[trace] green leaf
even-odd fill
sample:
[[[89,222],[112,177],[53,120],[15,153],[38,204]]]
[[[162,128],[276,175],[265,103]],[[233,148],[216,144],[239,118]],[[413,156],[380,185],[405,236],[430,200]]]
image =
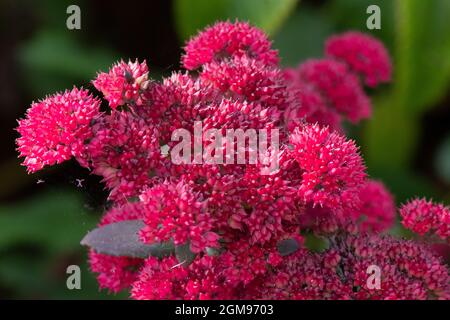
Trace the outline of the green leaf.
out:
[[[174,13],[177,31],[182,40],[187,39],[205,27],[219,20],[236,19],[248,21],[253,24],[261,28],[270,34],[274,34],[295,6],[298,0],[217,0],[213,1],[207,0],[175,0],[174,5]]]
[[[395,55],[396,66],[395,91],[397,106],[406,110],[411,113],[419,113],[431,106],[445,93],[450,79],[450,2],[446,0],[412,0],[406,1],[396,0],[397,16],[397,45]]]
[[[158,244],[147,244],[142,242],[139,238],[138,233],[145,225],[143,221],[135,219],[137,220],[129,220],[108,224],[95,229],[91,231],[82,239],[81,244],[89,247],[100,253],[115,256],[122,256],[138,258],[146,258],[150,256],[154,256],[161,257],[173,253],[173,245],[168,243]]]
[[[325,238],[317,236],[312,233],[309,233],[304,235],[305,243],[304,242],[305,247],[314,252],[322,252],[329,248],[330,244],[328,240]]]
[[[0,287],[6,290],[7,296],[3,296],[4,298],[25,299],[113,299],[117,298],[126,299],[130,294],[123,294],[116,296],[99,291],[98,283],[88,266],[86,253],[82,254],[74,251],[65,253],[53,253],[39,251],[39,255],[34,248],[34,253],[30,254],[16,248],[0,255],[1,262],[0,267]],[[65,269],[72,264],[80,265],[81,271],[81,290],[69,290],[66,285],[67,274]]]
[[[332,23],[329,21],[328,17],[318,10],[314,10],[308,6],[302,5],[300,9],[289,17],[274,37],[274,47],[279,50],[279,54],[281,58],[281,64],[285,66],[293,66],[297,65],[304,60],[314,57],[319,57],[323,55],[323,48],[325,39],[333,33]]]
[[[58,192],[54,191],[42,194],[27,201],[14,205],[0,207],[0,250],[19,243],[32,243],[44,246],[48,249],[54,251],[63,251],[77,249],[79,248],[79,239],[85,234],[87,230],[95,226],[97,219],[95,215],[88,214],[80,197],[70,192]]]
[[[376,37],[384,43],[390,51],[394,48],[395,36],[395,1],[391,0],[334,0],[332,1],[328,1],[325,5],[325,11],[328,15],[328,20],[334,22],[337,30],[341,30],[343,32],[350,30],[358,30]],[[367,19],[370,15],[365,12],[370,5],[376,5],[380,8],[381,14],[381,29],[368,30],[366,26]]]
[[[436,186],[425,176],[420,175],[416,172],[405,169],[398,169],[394,167],[369,167],[368,171],[371,178],[382,180],[395,197],[397,204],[402,203],[414,196],[431,198],[437,195],[439,190],[436,190]]]
[[[70,191],[57,191],[43,192],[38,195],[14,204],[0,206],[0,290],[5,297],[17,299],[102,299],[127,298],[127,295],[113,296],[99,291],[97,282],[87,265],[86,251],[79,244],[79,240],[89,229],[94,227],[98,220],[98,215],[85,209],[82,198]],[[72,264],[80,265],[81,271],[81,280],[82,290],[68,290],[66,286],[66,267]]]
[[[404,170],[408,168],[415,146],[419,134],[417,124],[418,120],[417,117],[403,110],[395,104],[392,94],[383,96],[379,96],[374,99],[375,105],[372,119],[367,122],[363,136],[363,153],[366,159],[368,167],[373,169],[382,168],[394,168],[397,170]]]
[[[112,51],[102,47],[88,48],[80,45],[79,40],[75,32],[60,32],[52,30],[43,30],[38,32],[35,36],[19,48],[19,60],[22,66],[24,74],[23,77],[29,87],[36,96],[42,96],[50,92],[59,91],[73,86],[75,81],[87,84],[89,79],[93,79],[98,71],[107,69],[118,57]]]

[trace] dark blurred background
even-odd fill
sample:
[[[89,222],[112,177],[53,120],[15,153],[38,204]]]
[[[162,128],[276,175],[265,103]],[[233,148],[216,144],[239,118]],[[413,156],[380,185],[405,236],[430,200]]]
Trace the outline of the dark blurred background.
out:
[[[31,102],[75,85],[92,88],[90,82],[99,70],[105,70],[118,59],[147,59],[152,78],[158,79],[179,68],[179,59],[184,41],[198,30],[219,19],[245,19],[259,26],[269,33],[281,55],[283,66],[293,66],[310,57],[322,57],[324,41],[329,35],[351,29],[367,32],[381,39],[389,49],[394,61],[394,78],[392,83],[370,92],[375,106],[374,118],[357,127],[347,126],[348,134],[358,141],[372,177],[382,179],[395,196],[397,204],[419,194],[449,204],[450,195],[450,0],[301,0],[201,0],[145,1],[129,0],[125,2],[58,0],[0,0],[0,129],[1,135],[0,180],[0,298],[73,299],[127,298],[127,294],[111,295],[99,291],[95,278],[86,267],[86,250],[78,244],[86,232],[94,227],[106,205],[106,195],[98,178],[71,162],[29,176],[20,164],[15,147],[17,119],[23,116]],[[66,285],[66,267],[72,263],[82,267],[81,290],[67,290]],[[381,7],[381,30],[366,29],[367,7],[373,3]],[[67,6],[77,4],[81,10],[81,30],[67,30]],[[409,236],[398,224],[391,232],[400,236]]]

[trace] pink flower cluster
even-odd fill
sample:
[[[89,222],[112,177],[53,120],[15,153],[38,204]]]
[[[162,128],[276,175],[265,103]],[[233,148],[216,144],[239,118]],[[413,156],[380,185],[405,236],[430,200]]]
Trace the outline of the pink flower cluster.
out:
[[[151,243],[159,243],[172,240],[175,245],[182,245],[189,241],[191,249],[195,254],[204,250],[208,247],[213,248],[219,247],[218,241],[219,237],[215,232],[211,231],[216,223],[214,217],[208,212],[207,203],[200,198],[200,194],[194,192],[183,180],[177,183],[172,183],[164,182],[151,188],[143,193],[140,197],[145,210],[144,220],[146,226],[141,233],[141,237],[143,241]]]
[[[450,208],[440,204],[436,204],[423,198],[424,199],[415,199],[403,205],[400,210],[403,225],[407,228],[423,236],[428,233],[433,233],[444,240],[449,240],[450,234]]]
[[[322,127],[315,124],[305,126],[301,129],[296,128],[290,137],[290,141],[294,148],[293,155],[302,170],[302,180],[298,189],[298,193],[305,203],[311,202],[314,205],[330,208],[337,212],[358,209],[359,204],[358,189],[363,186],[366,178],[365,167],[356,147],[353,141],[347,139],[343,136],[331,131],[328,127]]]
[[[193,70],[203,66],[211,62],[224,60],[230,57],[240,57],[245,56],[259,61],[266,65],[277,65],[279,60],[277,52],[271,48],[271,44],[266,35],[260,30],[251,26],[248,23],[236,21],[235,23],[223,22],[219,22],[213,26],[208,28],[192,39],[187,44],[185,48],[185,54],[182,59],[183,66],[188,70]]]
[[[148,69],[145,61],[140,63],[136,60],[134,63],[130,62],[126,64],[123,60],[114,65],[108,73],[100,73],[93,82],[96,89],[103,93],[105,99],[108,101],[111,108],[115,108],[126,103],[133,105],[142,105],[141,93],[148,87]]]
[[[73,156],[84,166],[86,153],[85,142],[93,137],[93,133],[92,124],[97,121],[100,116],[100,101],[92,96],[87,90],[75,88],[69,91],[52,96],[33,104],[27,111],[26,118],[19,121],[18,131],[20,136],[17,140],[18,149],[20,156],[25,158],[24,164],[29,172],[35,172],[47,165],[52,165],[61,163],[69,159]]]
[[[363,90],[360,76],[369,87],[389,80],[391,69],[389,58],[382,44],[369,36],[353,32],[333,37],[326,44],[326,59],[308,61],[294,69],[281,70],[278,65],[278,56],[264,32],[243,22],[220,22],[202,32],[187,43],[182,61],[185,72],[177,72],[159,82],[150,80],[145,62],[119,62],[107,73],[100,73],[93,82],[111,108],[105,112],[99,112],[100,100],[79,89],[54,95],[32,105],[24,119],[19,121],[17,146],[30,173],[73,157],[93,173],[103,178],[112,207],[101,220],[99,227],[130,220],[141,220],[143,227],[137,235],[141,245],[171,244],[174,248],[170,255],[141,257],[108,255],[90,248],[89,261],[101,287],[114,292],[129,289],[134,299],[415,299],[448,298],[450,293],[448,272],[444,263],[424,245],[379,235],[393,225],[396,211],[393,198],[381,182],[368,180],[363,160],[355,143],[344,136],[340,123],[346,119],[356,122],[371,115],[370,100]],[[269,148],[264,157],[278,156],[279,168],[271,174],[262,174],[263,160],[252,164],[175,164],[163,148],[173,148],[172,133],[181,128],[193,134],[195,121],[201,121],[204,128],[229,129],[279,129],[280,149]],[[416,200],[401,208],[404,225],[421,234],[431,231],[448,238],[449,208]],[[375,264],[382,269],[381,290],[367,288],[367,267]],[[323,239],[329,246],[322,252],[311,252],[304,243],[304,236],[313,234]],[[182,249],[186,258],[178,258]]]
[[[252,294],[248,298],[269,299],[373,299],[395,300],[404,299],[450,299],[448,277],[448,271],[445,265],[424,246],[408,241],[374,235],[357,235],[338,232],[331,238],[329,248],[321,253],[312,253],[304,249],[300,250],[286,258],[275,270],[249,290]],[[382,277],[379,289],[373,289],[368,282],[367,268],[371,265],[379,266]]]
[[[356,32],[349,32],[344,34],[332,37],[327,41],[325,50],[326,58],[309,60],[292,69],[284,70],[285,77],[290,89],[296,100],[305,105],[307,108],[296,108],[289,110],[285,118],[288,126],[291,130],[299,125],[300,120],[305,119],[309,122],[317,122],[322,125],[326,125],[341,132],[341,119],[347,119],[354,123],[358,122],[371,116],[372,108],[370,100],[364,92],[360,78],[365,79],[365,84],[370,87],[375,87],[380,83],[389,81],[391,76],[391,65],[388,53],[382,43],[369,36]]]
[[[361,202],[361,205],[357,211],[355,217],[359,222],[361,230],[379,232],[387,230],[394,224],[396,212],[394,201],[392,196],[386,188],[380,181],[368,180],[365,184],[359,191],[359,198]]]
[[[338,36],[333,36],[327,41],[325,50],[328,57],[343,61],[355,72],[359,74],[363,77],[366,84],[371,87],[375,87],[380,83],[389,81],[391,77],[391,67],[389,55],[387,51],[381,42],[375,40],[369,36],[356,32],[348,32]]]

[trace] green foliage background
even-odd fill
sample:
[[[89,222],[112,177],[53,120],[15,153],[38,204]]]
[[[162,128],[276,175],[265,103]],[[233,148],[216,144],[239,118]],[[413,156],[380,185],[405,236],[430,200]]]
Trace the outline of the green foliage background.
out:
[[[374,101],[375,109],[374,118],[358,127],[348,126],[348,133],[358,141],[372,177],[382,179],[400,202],[415,195],[432,197],[447,203],[450,199],[450,132],[447,125],[444,136],[435,137],[438,144],[427,158],[432,160],[426,170],[418,170],[424,132],[423,122],[426,115],[438,109],[448,116],[450,65],[450,0],[341,0],[319,1],[273,0],[175,0],[170,3],[171,20],[161,24],[160,29],[173,28],[178,36],[178,46],[199,30],[217,20],[238,19],[247,20],[268,32],[280,54],[283,66],[294,66],[308,58],[322,56],[324,40],[332,34],[351,29],[367,32],[381,39],[387,46],[394,60],[394,78],[392,83],[370,93]],[[84,234],[95,226],[103,208],[90,209],[85,206],[89,192],[80,190],[67,180],[65,188],[49,183],[35,184],[40,175],[27,177],[15,157],[3,157],[0,170],[5,179],[0,187],[0,196],[7,200],[0,203],[0,297],[15,298],[96,298],[124,298],[127,294],[111,296],[99,291],[96,281],[86,267],[86,251],[78,244]],[[65,29],[66,9],[69,4],[79,4],[83,16],[91,14],[85,10],[86,1],[59,1],[43,0],[37,5],[29,1],[16,1],[32,7],[38,19],[37,28],[16,46],[15,61],[19,64],[21,85],[30,97],[35,100],[53,92],[81,84],[90,87],[88,80],[120,58],[126,58],[113,42],[83,40],[90,32],[89,28],[73,32]],[[82,290],[67,290],[65,268],[73,263],[82,265]],[[381,7],[382,30],[366,30],[366,8],[373,3]],[[171,71],[154,65],[149,61],[151,72],[155,79]],[[0,2],[0,10],[7,10],[12,1]],[[14,196],[25,190],[33,189],[30,196]],[[407,235],[398,225],[392,233]],[[23,114],[24,106],[19,107],[18,115]],[[317,246],[312,239],[311,247]],[[142,20],[142,29],[147,23]],[[9,32],[3,28],[0,33]]]

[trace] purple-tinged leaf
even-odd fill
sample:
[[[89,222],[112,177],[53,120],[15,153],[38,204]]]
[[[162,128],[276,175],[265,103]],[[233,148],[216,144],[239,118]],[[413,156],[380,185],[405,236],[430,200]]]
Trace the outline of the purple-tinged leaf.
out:
[[[95,250],[96,252],[113,256],[122,256],[140,258],[146,258],[150,256],[155,256],[160,257],[170,255],[174,249],[172,243],[152,244],[147,244],[140,241],[138,233],[145,225],[142,220],[128,220],[105,225],[91,231],[82,239],[81,244],[89,247]]]
[[[285,256],[293,253],[299,249],[300,247],[299,243],[294,239],[286,239],[279,242],[278,241],[277,247],[279,252],[281,256]]]

